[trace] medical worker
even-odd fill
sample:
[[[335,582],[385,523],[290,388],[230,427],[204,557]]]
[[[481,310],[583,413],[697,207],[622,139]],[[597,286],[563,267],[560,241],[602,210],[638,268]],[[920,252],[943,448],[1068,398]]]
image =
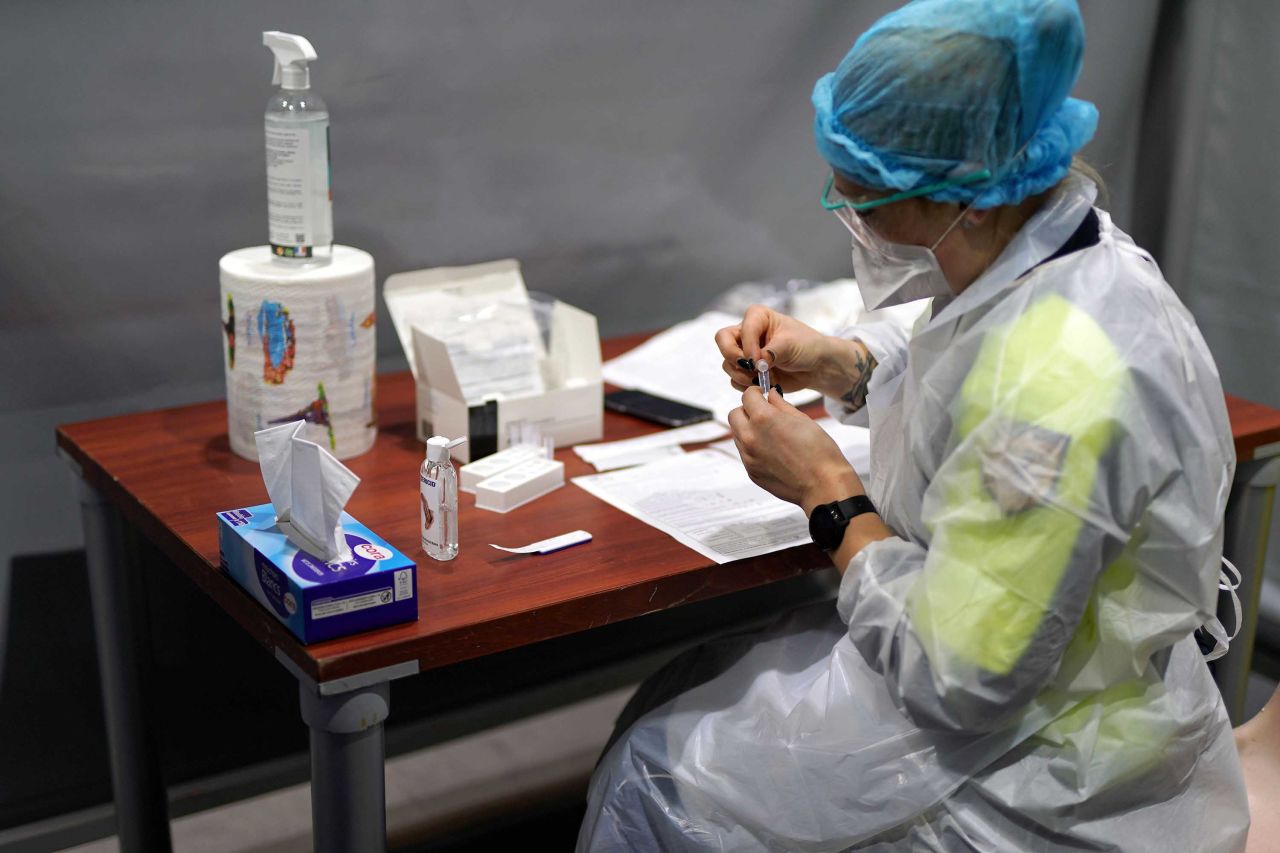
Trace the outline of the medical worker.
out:
[[[832,172],[820,200],[850,231],[855,277],[868,310],[921,300],[914,330],[871,319],[834,339],[760,306],[717,336],[731,380],[746,393],[730,422],[747,471],[758,485],[809,513],[811,534],[843,574],[836,604],[796,611],[762,634],[732,638],[684,656],[636,694],[636,718],[605,753],[592,781],[580,850],[961,851],[1228,851],[1242,848],[1248,825],[1246,797],[1228,719],[1193,632],[1204,624],[1221,649],[1227,638],[1216,618],[1223,514],[1235,462],[1219,374],[1193,321],[1150,257],[1093,205],[1097,185],[1071,163],[1097,126],[1094,106],[1068,97],[1082,64],[1083,26],[1074,0],[918,0],[878,21],[814,90],[816,146]],[[763,357],[783,389],[817,388],[837,418],[871,426],[871,476],[863,483],[825,433],[776,393],[763,397],[744,365]]]

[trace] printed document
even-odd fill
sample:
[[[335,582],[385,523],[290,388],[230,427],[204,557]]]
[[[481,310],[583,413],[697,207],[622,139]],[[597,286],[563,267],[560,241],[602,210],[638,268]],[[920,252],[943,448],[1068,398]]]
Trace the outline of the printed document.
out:
[[[713,441],[729,432],[726,426],[713,422],[702,422],[683,427],[664,430],[630,439],[592,444],[577,445],[573,449],[578,456],[595,467],[598,472],[647,463],[659,459],[684,453],[680,445]]]
[[[807,518],[799,507],[778,499],[750,481],[739,459],[714,450],[704,449],[628,469],[574,478],[572,482],[604,501],[666,533],[718,564],[760,555],[810,542]]]

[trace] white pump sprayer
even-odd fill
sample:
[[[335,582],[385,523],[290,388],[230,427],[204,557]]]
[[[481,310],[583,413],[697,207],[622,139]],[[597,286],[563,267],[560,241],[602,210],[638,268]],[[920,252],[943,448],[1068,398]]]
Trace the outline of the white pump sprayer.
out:
[[[317,54],[310,42],[305,37],[278,31],[264,31],[263,36],[263,44],[273,51],[275,62],[272,83],[284,89],[297,90],[309,88],[309,69],[307,63],[317,59]]]

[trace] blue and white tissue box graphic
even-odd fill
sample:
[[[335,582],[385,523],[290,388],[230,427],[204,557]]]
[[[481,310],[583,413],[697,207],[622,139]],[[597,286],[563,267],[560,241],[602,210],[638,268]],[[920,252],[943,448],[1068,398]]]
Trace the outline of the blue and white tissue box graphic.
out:
[[[303,643],[312,643],[388,625],[417,620],[416,564],[344,511],[340,522],[352,556],[348,561],[327,563],[295,546],[276,525],[274,506],[266,504],[218,513],[221,568],[288,627]]]

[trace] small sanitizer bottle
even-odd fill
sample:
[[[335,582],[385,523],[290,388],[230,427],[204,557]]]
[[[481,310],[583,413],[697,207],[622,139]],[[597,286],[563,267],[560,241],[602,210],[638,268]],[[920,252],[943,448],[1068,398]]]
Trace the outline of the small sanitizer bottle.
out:
[[[330,263],[333,238],[329,135],[329,114],[323,100],[310,90],[309,63],[318,57],[309,40],[301,36],[275,31],[263,32],[263,42],[274,54],[273,84],[277,86],[270,97],[265,114],[265,127],[269,241],[273,259],[280,263],[303,266]]]
[[[465,438],[450,440],[442,436],[434,436],[427,441],[427,454],[420,471],[420,529],[423,550],[432,558],[442,561],[451,560],[457,556],[459,547],[457,514],[458,510],[458,484],[456,471],[450,458],[450,450],[464,442]]]

